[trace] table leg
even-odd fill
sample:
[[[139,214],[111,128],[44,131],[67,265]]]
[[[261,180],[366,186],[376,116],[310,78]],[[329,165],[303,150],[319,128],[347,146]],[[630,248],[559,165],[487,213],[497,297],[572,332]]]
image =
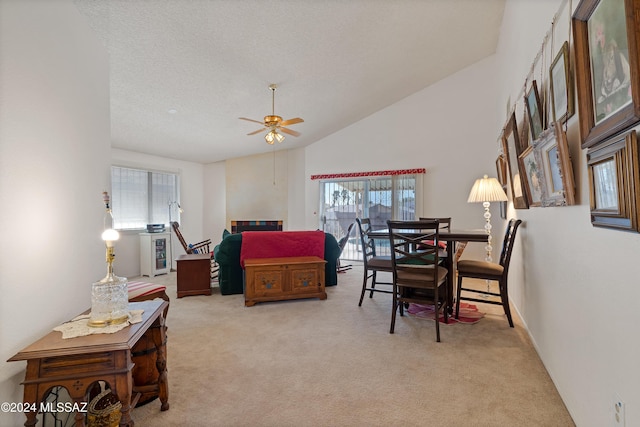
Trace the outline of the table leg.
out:
[[[24,403],[28,403],[30,405],[38,402],[38,398],[37,393],[38,389],[37,385],[24,385],[24,391],[23,395]],[[38,411],[29,411],[25,413],[27,419],[23,425],[26,427],[36,426],[38,421],[37,416]]]
[[[168,396],[169,396],[168,385],[167,363],[166,350],[166,329],[164,317],[161,313],[151,329],[152,339],[156,348],[156,367],[159,373],[158,384],[158,392],[161,403],[161,411],[165,411],[169,409]]]
[[[446,267],[448,271],[447,278],[447,308],[449,315],[453,314],[453,297],[454,283],[455,275],[453,258],[456,250],[456,241],[447,241],[447,248]]]
[[[23,402],[31,405],[39,402],[39,395],[38,397],[39,390],[38,385],[33,383],[27,383],[30,380],[39,378],[38,377],[40,367],[39,360],[28,360],[27,364],[23,394]],[[23,426],[27,427],[35,426],[38,422],[37,415],[37,411],[30,411],[25,413],[27,419]]]
[[[131,409],[131,402],[133,386],[133,378],[132,373],[133,363],[131,359],[130,350],[120,352],[117,355],[117,360],[116,365],[122,367],[126,367],[126,372],[115,375],[115,386],[113,391],[116,395],[122,404],[121,411],[121,417],[119,426],[124,427],[134,427],[134,422],[130,415]]]

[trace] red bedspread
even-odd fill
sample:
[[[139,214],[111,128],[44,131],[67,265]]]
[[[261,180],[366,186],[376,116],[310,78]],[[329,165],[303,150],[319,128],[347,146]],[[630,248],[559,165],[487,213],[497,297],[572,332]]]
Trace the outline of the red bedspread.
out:
[[[325,232],[319,231],[248,231],[242,233],[242,239],[240,259],[240,265],[244,269],[244,260],[254,258],[298,257],[301,256],[316,256],[324,260],[324,254]]]

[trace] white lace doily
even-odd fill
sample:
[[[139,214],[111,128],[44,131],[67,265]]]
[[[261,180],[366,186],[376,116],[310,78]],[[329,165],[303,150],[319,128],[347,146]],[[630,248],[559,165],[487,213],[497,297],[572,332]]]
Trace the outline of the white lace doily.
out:
[[[129,326],[129,325],[142,322],[142,315],[145,310],[131,310],[129,313],[129,320],[122,323],[99,328],[87,326],[91,314],[81,315],[75,318],[70,321],[56,327],[53,330],[62,332],[62,338],[65,339],[96,334],[104,334],[117,332]]]

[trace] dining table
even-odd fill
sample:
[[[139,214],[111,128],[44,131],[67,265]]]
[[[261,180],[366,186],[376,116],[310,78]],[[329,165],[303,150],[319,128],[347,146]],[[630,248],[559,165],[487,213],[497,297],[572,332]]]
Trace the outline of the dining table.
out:
[[[453,295],[455,275],[454,255],[456,251],[456,244],[459,242],[482,242],[486,243],[488,240],[488,235],[485,229],[443,229],[439,231],[439,240],[447,242],[447,254],[445,267],[448,269],[447,280],[447,307],[449,314],[453,313]],[[380,229],[378,230],[372,230],[367,233],[370,239],[389,240],[389,229]]]

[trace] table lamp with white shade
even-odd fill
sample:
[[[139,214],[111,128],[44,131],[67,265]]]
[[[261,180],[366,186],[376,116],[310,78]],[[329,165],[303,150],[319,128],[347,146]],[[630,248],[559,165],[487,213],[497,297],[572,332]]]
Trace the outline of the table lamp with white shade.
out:
[[[489,178],[486,174],[484,177],[475,181],[468,198],[468,203],[483,203],[484,209],[485,226],[484,227],[487,234],[486,256],[485,260],[492,263],[492,247],[491,243],[492,239],[491,232],[491,223],[490,202],[501,201],[507,201],[507,197],[501,185],[496,178]]]

